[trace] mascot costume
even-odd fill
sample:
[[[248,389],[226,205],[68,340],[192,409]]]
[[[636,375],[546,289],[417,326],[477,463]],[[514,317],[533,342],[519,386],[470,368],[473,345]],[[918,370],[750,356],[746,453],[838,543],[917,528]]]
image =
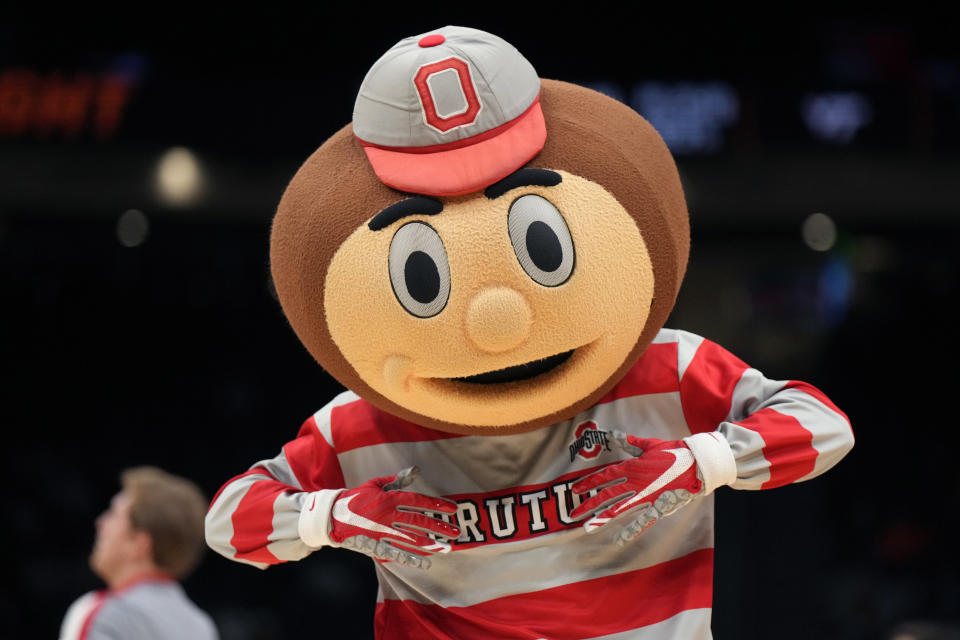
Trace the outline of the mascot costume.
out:
[[[270,236],[272,273],[285,316],[312,356],[348,389],[312,416],[277,456],[228,481],[214,500],[205,525],[210,546],[230,559],[262,567],[302,558],[324,546],[345,547],[374,557],[379,589],[374,627],[377,638],[710,638],[713,560],[713,491],[726,484],[736,489],[767,489],[815,477],[837,463],[854,444],[847,417],[821,392],[804,382],[769,380],[709,339],[662,327],[675,302],[688,259],[690,224],[674,159],[654,129],[629,107],[587,88],[539,78],[530,63],[506,41],[480,30],[448,27],[402,40],[379,59],[365,77],[356,101],[353,122],[333,135],[300,168],[281,199]]]

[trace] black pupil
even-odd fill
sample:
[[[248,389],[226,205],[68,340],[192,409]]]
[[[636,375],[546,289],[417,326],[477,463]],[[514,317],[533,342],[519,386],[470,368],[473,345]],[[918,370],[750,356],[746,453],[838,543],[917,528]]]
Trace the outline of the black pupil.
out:
[[[404,269],[404,276],[408,292],[413,299],[422,304],[427,304],[436,299],[440,291],[440,276],[437,266],[432,258],[423,251],[414,251],[407,258]]]
[[[563,256],[562,248],[558,237],[551,227],[542,221],[534,221],[528,226],[526,234],[526,246],[529,256],[536,267],[545,272],[555,271],[560,266]]]

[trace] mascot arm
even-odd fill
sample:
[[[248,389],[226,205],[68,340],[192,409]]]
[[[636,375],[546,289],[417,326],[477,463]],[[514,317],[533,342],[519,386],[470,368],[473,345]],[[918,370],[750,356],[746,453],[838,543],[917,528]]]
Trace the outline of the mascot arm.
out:
[[[830,399],[812,385],[794,380],[770,380],[717,344],[690,333],[679,331],[679,367],[681,400],[687,424],[693,436],[683,440],[694,452],[709,490],[726,483],[736,489],[767,489],[813,478],[835,465],[853,446],[854,438],[849,419]],[[735,476],[725,474],[721,480],[713,481],[708,477],[714,465],[711,461],[723,457],[727,444],[735,462]]]
[[[277,563],[301,559],[316,549],[301,540],[298,529],[300,514],[305,502],[312,497],[312,492],[344,489],[345,485],[335,451],[322,434],[315,417],[311,416],[302,426],[296,439],[286,444],[275,458],[258,462],[246,472],[229,480],[216,495],[206,516],[205,531],[208,546],[229,559],[263,568]]]
[[[847,417],[819,390],[803,382],[769,380],[715,343],[686,332],[678,332],[678,370],[682,405],[691,436],[678,440],[640,438],[615,430],[612,442],[633,457],[594,472],[572,485],[572,491],[583,496],[583,502],[569,515],[576,520],[591,515],[582,526],[590,534],[613,520],[623,523],[615,539],[621,545],[636,538],[662,517],[671,515],[700,495],[707,495],[720,486],[728,485],[738,489],[764,489],[812,478],[836,464],[853,446],[853,435]]]
[[[301,559],[321,546],[343,546],[375,558],[426,569],[432,564],[426,556],[451,551],[448,541],[460,536],[459,528],[445,521],[458,511],[456,503],[443,499],[402,491],[416,476],[419,469],[412,467],[392,476],[373,479],[355,488],[347,490],[335,451],[322,431],[329,425],[329,406],[306,421],[295,440],[287,444],[275,458],[258,462],[248,471],[228,481],[214,499],[206,517],[205,530],[208,545],[226,558],[264,568],[277,563]]]

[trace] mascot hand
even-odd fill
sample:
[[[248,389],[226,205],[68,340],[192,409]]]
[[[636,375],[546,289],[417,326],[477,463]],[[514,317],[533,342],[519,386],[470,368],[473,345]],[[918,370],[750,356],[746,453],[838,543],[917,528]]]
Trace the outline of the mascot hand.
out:
[[[696,495],[708,493],[720,485],[729,484],[736,479],[735,460],[724,437],[718,432],[698,434],[681,440],[642,439],[615,431],[612,438],[621,448],[636,457],[606,467],[583,478],[571,486],[575,494],[589,494],[570,516],[577,519],[593,514],[582,526],[590,534],[616,517],[626,525],[619,533],[617,542],[621,545],[637,537],[662,517],[673,513],[693,500]]]
[[[426,569],[430,566],[429,554],[450,552],[451,546],[446,540],[457,538],[461,533],[458,527],[441,519],[437,514],[455,515],[457,511],[456,502],[400,490],[412,482],[419,470],[412,466],[396,475],[373,479],[353,489],[341,491],[321,490],[308,495],[300,514],[299,528],[301,537],[309,546],[331,545],[345,547],[382,560],[394,561],[403,565]]]

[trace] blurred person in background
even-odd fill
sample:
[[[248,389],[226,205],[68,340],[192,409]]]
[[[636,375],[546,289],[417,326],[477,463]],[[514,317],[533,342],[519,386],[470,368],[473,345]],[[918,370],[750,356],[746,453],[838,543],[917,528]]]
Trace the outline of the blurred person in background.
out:
[[[91,569],[107,584],[107,589],[87,593],[73,603],[65,614],[60,633],[60,640],[85,640],[133,638],[140,640],[216,640],[218,634],[212,619],[189,599],[179,583],[191,573],[199,562],[205,545],[203,524],[208,500],[193,482],[154,467],[138,467],[126,470],[121,475],[122,490],[114,496],[108,509],[97,518],[95,543],[89,559]]]

